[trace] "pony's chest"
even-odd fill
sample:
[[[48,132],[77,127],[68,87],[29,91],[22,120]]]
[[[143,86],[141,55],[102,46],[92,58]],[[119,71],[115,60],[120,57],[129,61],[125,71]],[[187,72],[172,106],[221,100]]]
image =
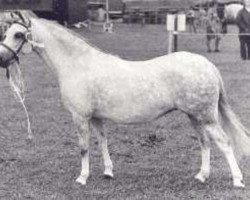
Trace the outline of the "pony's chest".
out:
[[[71,79],[72,80],[67,80],[60,84],[61,93],[62,99],[64,106],[72,112],[79,112],[84,114],[87,113],[91,112],[91,92],[88,88],[88,85],[83,81],[78,81],[76,78],[75,80]]]

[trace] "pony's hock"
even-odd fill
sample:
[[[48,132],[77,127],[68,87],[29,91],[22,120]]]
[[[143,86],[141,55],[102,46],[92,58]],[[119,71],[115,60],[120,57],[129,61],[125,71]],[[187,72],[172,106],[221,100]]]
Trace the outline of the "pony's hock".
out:
[[[199,173],[194,177],[203,183],[210,175],[210,142],[212,138],[225,156],[231,170],[234,187],[244,187],[242,174],[235,158],[232,145],[237,149],[237,154],[242,153],[246,155],[250,155],[250,140],[246,130],[237,118],[228,103],[221,76],[217,68],[203,56],[186,52],[179,52],[145,61],[127,61],[120,58],[103,52],[91,46],[83,39],[77,36],[69,30],[53,22],[35,18],[31,20],[29,29],[17,24],[12,24],[6,34],[3,44],[14,50],[18,49],[24,40],[13,36],[18,33],[26,34],[30,33],[35,41],[44,44],[44,48],[36,51],[55,72],[58,78],[63,102],[66,108],[72,113],[73,119],[78,128],[79,143],[82,150],[82,169],[77,181],[84,185],[89,177],[89,139],[92,132],[92,127],[99,133],[98,138],[104,162],[104,174],[113,177],[113,166],[108,149],[106,135],[103,129],[103,120],[109,119],[117,123],[132,124],[151,121],[177,109],[187,114],[200,139],[202,161]],[[6,48],[0,47],[0,59],[7,61],[12,58],[12,53]],[[220,125],[221,120],[224,126]]]

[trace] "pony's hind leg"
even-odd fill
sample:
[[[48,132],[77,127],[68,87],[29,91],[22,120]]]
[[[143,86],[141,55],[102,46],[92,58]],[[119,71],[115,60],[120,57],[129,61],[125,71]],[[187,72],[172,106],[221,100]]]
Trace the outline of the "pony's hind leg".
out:
[[[236,160],[228,135],[224,132],[222,128],[217,121],[213,123],[211,123],[204,125],[204,129],[206,130],[210,137],[214,139],[215,142],[219,148],[224,154],[230,167],[231,173],[232,173],[233,183],[235,187],[241,187],[241,188],[245,187],[243,183],[242,184],[243,176],[239,167]]]
[[[198,137],[200,142],[201,152],[201,156],[202,160],[201,161],[201,165],[200,170],[198,174],[196,174],[195,178],[203,183],[204,183],[209,176],[210,174],[210,139],[207,134],[203,126],[196,120],[190,116],[189,117],[193,126],[199,135]]]
[[[79,145],[81,149],[81,154],[82,158],[81,163],[82,166],[80,175],[76,180],[76,182],[81,183],[79,184],[85,185],[87,180],[89,176],[89,141],[90,131],[89,120],[81,117],[79,116],[73,115],[73,119],[76,124],[78,128],[77,135],[78,133],[79,141]]]
[[[92,126],[96,129],[97,133],[98,140],[99,144],[101,150],[104,163],[104,167],[105,167],[104,171],[104,175],[109,178],[113,178],[113,163],[112,163],[108,149],[108,147],[106,135],[103,128],[103,124],[102,120],[94,119],[92,119],[91,122],[92,122]]]

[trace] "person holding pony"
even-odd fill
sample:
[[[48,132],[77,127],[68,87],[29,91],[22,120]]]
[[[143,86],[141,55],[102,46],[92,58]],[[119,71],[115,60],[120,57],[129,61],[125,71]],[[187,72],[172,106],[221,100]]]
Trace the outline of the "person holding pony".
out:
[[[239,11],[237,16],[236,18],[236,22],[238,26],[239,30],[240,51],[241,58],[244,60],[250,60],[250,0],[244,0],[243,3],[244,3],[244,7]]]

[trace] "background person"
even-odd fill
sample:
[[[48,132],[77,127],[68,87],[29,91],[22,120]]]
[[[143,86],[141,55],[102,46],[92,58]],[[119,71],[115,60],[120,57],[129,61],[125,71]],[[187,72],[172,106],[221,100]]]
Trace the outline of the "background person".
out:
[[[213,1],[213,5],[212,7],[208,9],[207,14],[206,30],[207,36],[207,42],[206,40],[207,47],[207,51],[209,52],[213,51],[211,49],[211,41],[214,40],[215,42],[215,52],[219,52],[219,46],[221,38],[222,26],[221,20],[218,16],[217,9],[218,5],[216,0],[214,3]]]
[[[250,60],[250,0],[245,0],[243,1],[244,5],[243,9],[240,10],[236,18],[236,22],[238,26],[239,30],[240,51],[241,58],[244,60]],[[249,34],[249,35],[245,35],[248,34]]]
[[[196,33],[197,32],[196,28],[195,19],[195,11],[192,9],[190,9],[187,13],[187,23],[189,27],[189,32],[192,32]]]

